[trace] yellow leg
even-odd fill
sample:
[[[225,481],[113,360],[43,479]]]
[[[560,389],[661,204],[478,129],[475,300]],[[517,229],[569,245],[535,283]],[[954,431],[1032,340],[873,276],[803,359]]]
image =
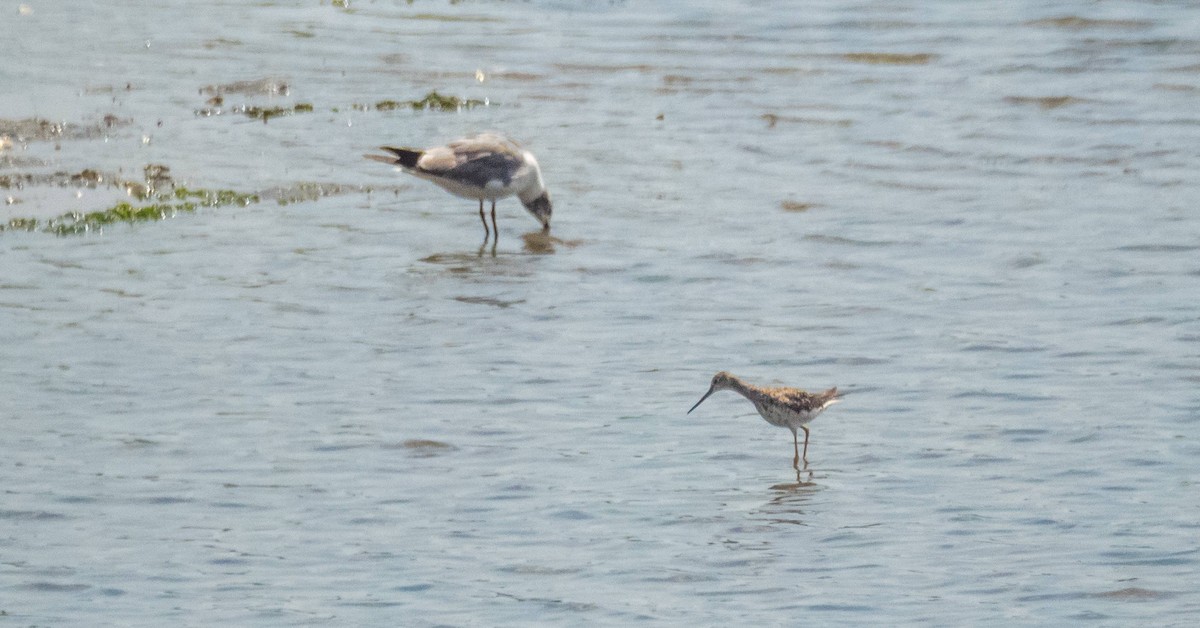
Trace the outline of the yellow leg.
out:
[[[805,426],[801,426],[806,436],[804,445],[803,458],[807,464],[807,457],[806,457],[809,438],[809,429]]]

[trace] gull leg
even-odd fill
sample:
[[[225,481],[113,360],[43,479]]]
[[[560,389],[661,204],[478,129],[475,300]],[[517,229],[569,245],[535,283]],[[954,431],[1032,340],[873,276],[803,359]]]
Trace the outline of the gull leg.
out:
[[[488,227],[484,212],[484,203],[483,199],[480,199],[479,212],[480,217],[482,222],[485,229],[485,243],[490,235],[489,234]]]
[[[496,200],[494,199],[492,200],[491,211],[492,227],[495,234],[495,240],[498,240],[498,228],[496,225]]]

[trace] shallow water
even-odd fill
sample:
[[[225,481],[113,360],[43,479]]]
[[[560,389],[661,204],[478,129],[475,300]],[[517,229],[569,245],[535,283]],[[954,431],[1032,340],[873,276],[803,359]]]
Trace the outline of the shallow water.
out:
[[[1200,418],[1199,183],[1200,11],[1184,3],[1009,3],[1004,10],[951,3],[871,2],[795,9],[788,3],[390,3],[195,3],[126,1],[107,5],[30,2],[0,18],[0,118],[16,126],[40,119],[64,125],[60,134],[14,133],[0,157],[0,175],[43,175],[42,184],[4,190],[3,219],[105,208],[120,190],[44,182],[86,169],[135,180],[149,163],[167,165],[176,185],[264,194],[263,202],[210,208],[69,238],[12,229],[0,235],[0,421],[0,614],[21,625],[304,624],[322,625],[737,624],[1189,624],[1199,610],[1198,447],[1191,433]],[[500,244],[483,248],[474,206],[359,157],[381,143],[425,144],[492,127],[513,134],[540,156],[556,205],[552,240],[512,200],[500,203]],[[813,423],[808,470],[796,481],[786,432],[765,424],[746,401],[724,392],[685,416],[720,368],[758,382],[852,391]],[[432,91],[490,103],[458,112],[377,111],[372,102],[417,99]],[[255,121],[236,109],[302,104],[313,111]]]

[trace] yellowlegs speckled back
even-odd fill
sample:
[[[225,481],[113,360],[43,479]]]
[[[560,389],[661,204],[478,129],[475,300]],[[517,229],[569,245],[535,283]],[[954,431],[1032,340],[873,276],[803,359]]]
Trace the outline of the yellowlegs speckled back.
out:
[[[799,389],[787,387],[759,387],[748,383],[725,371],[720,371],[713,377],[709,391],[688,411],[689,414],[713,393],[722,390],[733,390],[752,402],[761,416],[771,425],[788,428],[793,433],[795,454],[793,465],[798,471],[801,457],[798,441],[797,427],[805,432],[804,452],[803,457],[807,464],[806,456],[810,430],[805,426],[829,406],[841,400],[836,386],[820,393],[810,393]]]

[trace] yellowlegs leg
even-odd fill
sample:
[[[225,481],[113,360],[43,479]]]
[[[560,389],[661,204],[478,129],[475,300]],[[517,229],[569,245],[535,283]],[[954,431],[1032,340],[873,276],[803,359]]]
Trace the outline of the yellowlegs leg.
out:
[[[809,429],[805,426],[799,426],[804,432],[806,436],[802,455],[799,446],[797,432],[793,429],[794,447],[795,457],[794,455],[793,465],[796,470],[799,470],[799,462],[803,456],[803,458],[807,467],[807,448],[809,437]]]
[[[484,209],[484,203],[483,199],[480,199],[479,214],[482,222],[485,229],[485,243],[489,237],[488,226],[485,216]],[[494,210],[494,204],[493,206],[493,212]]]

